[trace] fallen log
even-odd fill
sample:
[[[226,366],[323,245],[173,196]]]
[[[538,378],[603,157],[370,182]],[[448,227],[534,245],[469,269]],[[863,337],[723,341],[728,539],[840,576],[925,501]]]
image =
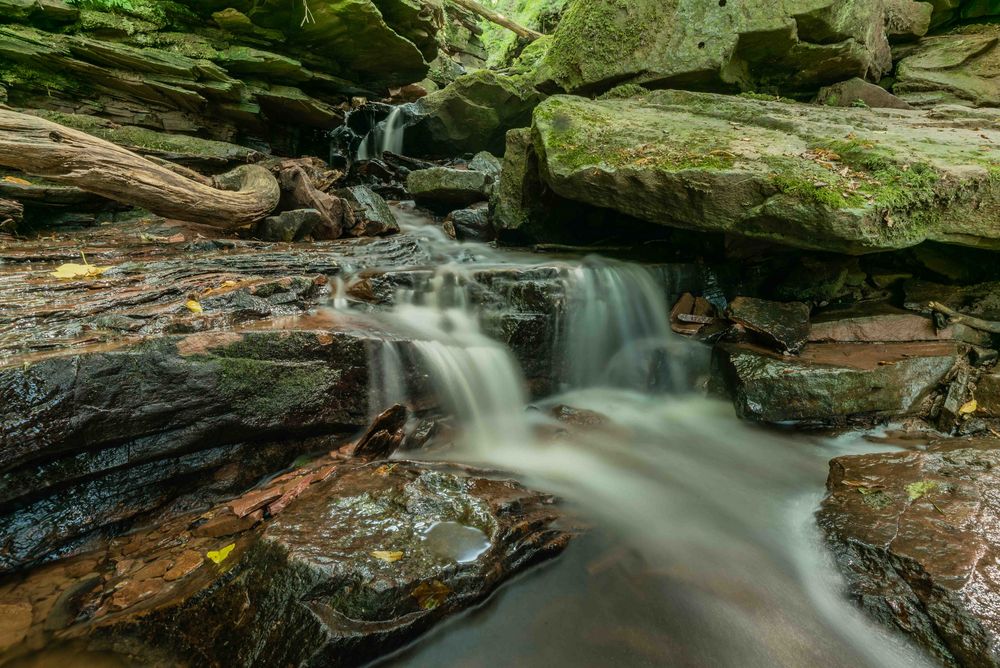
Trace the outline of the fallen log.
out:
[[[970,328],[991,333],[1000,334],[1000,322],[984,320],[973,316],[964,315],[940,303],[932,301],[928,306],[931,310],[942,314],[946,316],[950,324],[963,324]]]
[[[540,33],[525,27],[511,20],[495,11],[484,6],[474,0],[452,0],[453,3],[466,9],[484,18],[489,21],[512,31],[519,36],[533,41],[544,36]]]
[[[59,183],[67,184],[112,200],[143,208],[164,217],[229,229],[245,226],[269,215],[279,203],[280,193],[278,182],[267,169],[256,165],[243,165],[215,179],[215,186],[225,185],[230,189],[222,189],[191,178],[171,168],[166,168],[112,143],[41,118],[0,107],[0,164]]]

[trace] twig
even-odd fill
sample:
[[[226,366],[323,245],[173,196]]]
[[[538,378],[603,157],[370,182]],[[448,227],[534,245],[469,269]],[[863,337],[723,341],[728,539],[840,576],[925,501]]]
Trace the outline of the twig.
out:
[[[1000,322],[989,321],[978,318],[972,316],[964,315],[940,303],[932,301],[928,306],[933,311],[941,313],[949,318],[949,324],[963,324],[975,329],[992,333],[1000,334]]]
[[[310,9],[308,4],[308,0],[303,0],[304,16],[300,24],[300,28],[304,26],[308,23],[317,23]]]

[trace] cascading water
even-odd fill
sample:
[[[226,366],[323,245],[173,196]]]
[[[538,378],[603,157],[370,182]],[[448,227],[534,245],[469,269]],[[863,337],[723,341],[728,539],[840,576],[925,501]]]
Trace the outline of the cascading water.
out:
[[[559,494],[597,526],[572,544],[566,556],[531,577],[531,586],[508,588],[472,621],[459,620],[385,664],[403,666],[478,665],[484,655],[496,666],[664,665],[681,666],[923,666],[924,658],[904,641],[874,628],[841,596],[839,579],[827,558],[811,516],[820,498],[827,460],[845,447],[819,440],[803,443],[750,427],[736,419],[731,406],[677,390],[691,388],[692,371],[705,371],[705,350],[670,333],[664,274],[657,269],[593,258],[577,264],[559,263],[564,299],[557,340],[567,392],[541,402],[528,411],[524,377],[512,352],[485,334],[475,264],[446,264],[398,294],[395,305],[380,318],[407,339],[419,372],[426,375],[462,433],[446,456],[519,473],[530,484]],[[597,426],[575,427],[551,419],[558,405],[607,416]],[[479,258],[488,251],[436,248],[436,255]]]
[[[402,106],[395,106],[389,113],[385,120],[378,123],[364,138],[357,151],[357,160],[369,160],[381,157],[386,151],[401,155],[403,148],[406,116]]]

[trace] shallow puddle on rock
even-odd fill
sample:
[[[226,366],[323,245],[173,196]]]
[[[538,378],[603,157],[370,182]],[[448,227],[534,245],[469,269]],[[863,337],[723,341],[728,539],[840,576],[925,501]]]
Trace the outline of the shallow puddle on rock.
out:
[[[473,562],[492,545],[484,532],[477,528],[464,525],[457,522],[445,521],[435,523],[423,532],[422,537],[428,550],[441,558],[460,563],[466,563]]]

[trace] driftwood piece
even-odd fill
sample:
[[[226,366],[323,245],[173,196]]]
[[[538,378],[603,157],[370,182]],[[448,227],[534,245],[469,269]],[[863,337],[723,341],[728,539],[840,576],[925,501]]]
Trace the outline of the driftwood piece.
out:
[[[964,315],[942,304],[932,301],[927,305],[931,310],[947,316],[950,324],[962,324],[973,329],[993,333],[1000,334],[1000,322],[990,321],[985,320],[972,316]]]
[[[519,36],[533,41],[544,35],[521,25],[511,20],[495,11],[484,6],[474,0],[452,0],[453,3],[470,11],[484,18],[489,21],[512,31]]]
[[[278,182],[267,169],[254,165],[243,165],[229,172],[223,181],[234,190],[220,190],[166,168],[112,143],[37,117],[0,107],[0,164],[56,182],[74,186],[119,202],[140,207],[164,217],[232,229],[247,225],[269,215],[278,204],[280,195]]]
[[[353,456],[368,461],[388,458],[399,448],[405,436],[404,429],[409,416],[408,411],[404,406],[396,404],[376,417],[370,427],[358,441],[353,451]]]

